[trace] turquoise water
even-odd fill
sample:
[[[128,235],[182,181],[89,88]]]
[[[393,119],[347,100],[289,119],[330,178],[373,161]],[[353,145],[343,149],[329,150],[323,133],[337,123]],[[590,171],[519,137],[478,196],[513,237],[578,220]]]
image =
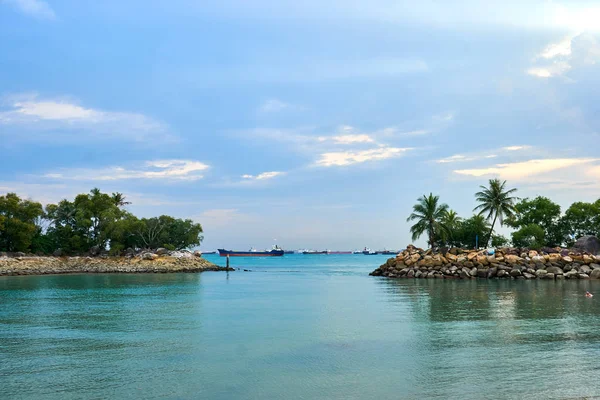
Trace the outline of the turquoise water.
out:
[[[387,257],[354,255],[287,255],[282,258],[232,259],[233,266],[253,270],[196,274],[83,275],[0,278],[0,398],[5,399],[281,399],[387,399],[576,398],[600,396],[600,281],[490,281],[388,280],[367,275]],[[597,291],[597,298],[585,299],[584,290]]]

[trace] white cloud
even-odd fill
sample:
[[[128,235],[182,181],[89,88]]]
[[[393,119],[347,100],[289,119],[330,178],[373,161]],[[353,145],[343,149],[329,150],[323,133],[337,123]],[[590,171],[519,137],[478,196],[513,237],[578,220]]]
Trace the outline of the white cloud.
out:
[[[484,159],[488,159],[495,158],[498,156],[494,154],[480,155],[476,155],[468,156],[460,154],[455,155],[451,156],[441,159],[435,161],[438,163],[446,163],[463,162],[479,160]]]
[[[565,38],[555,43],[550,44],[540,53],[535,57],[533,66],[527,70],[527,74],[541,78],[550,78],[564,75],[573,68],[589,65],[593,65],[600,61],[600,45],[595,36],[589,33],[576,33]]]
[[[375,141],[373,138],[366,134],[348,134],[346,135],[342,135],[334,136],[330,139],[336,144],[348,144],[369,143],[374,143]]]
[[[353,151],[331,152],[320,154],[320,158],[316,162],[317,166],[331,167],[332,166],[346,166],[354,164],[377,160],[381,160],[403,156],[411,148],[379,147],[381,148],[359,151]]]
[[[18,9],[23,13],[39,19],[47,19],[52,20],[56,18],[56,14],[47,2],[42,0],[4,0],[9,4],[11,4]]]
[[[475,177],[490,176],[497,176],[504,179],[522,180],[529,177],[536,176],[550,172],[567,168],[595,162],[598,159],[584,158],[563,158],[561,159],[538,159],[519,162],[500,164],[485,168],[454,170],[456,174]]]
[[[266,101],[260,106],[259,111],[263,113],[274,113],[282,111],[291,108],[291,105],[280,100],[276,99],[270,99]]]
[[[531,146],[525,145],[513,145],[515,146],[511,146],[503,147],[502,150],[512,152],[512,151],[516,151],[525,150],[531,148]]]
[[[80,138],[89,135],[104,137],[124,137],[136,140],[143,140],[150,136],[170,137],[166,127],[161,123],[143,114],[135,113],[108,111],[84,107],[69,99],[41,99],[36,95],[13,95],[5,98],[3,102],[4,106],[0,108],[0,125],[20,127],[31,130],[36,137],[45,135],[54,140],[58,138],[56,131],[62,132],[67,131],[72,132],[71,138]],[[53,135],[48,135],[47,131],[53,131]]]
[[[138,167],[129,169],[119,166],[95,169],[74,169],[54,172],[43,175],[44,178],[59,180],[94,181],[112,181],[136,179],[141,180],[153,180],[162,179],[166,181],[191,181],[203,178],[202,172],[208,169],[209,166],[199,161],[187,160],[159,160],[157,161],[149,161]]]
[[[257,175],[252,175],[248,174],[242,175],[242,178],[246,180],[253,181],[262,181],[271,179],[285,174],[285,172],[275,171],[271,171],[267,172],[264,172]]]

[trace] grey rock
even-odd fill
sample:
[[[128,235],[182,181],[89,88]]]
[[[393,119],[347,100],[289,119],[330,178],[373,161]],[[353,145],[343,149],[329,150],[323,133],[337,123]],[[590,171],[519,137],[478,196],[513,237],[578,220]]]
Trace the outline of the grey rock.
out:
[[[497,273],[497,277],[500,278],[510,275],[504,270],[499,270]]]
[[[415,275],[415,271],[412,269],[408,271],[407,276],[409,278],[413,278]]]
[[[578,239],[573,247],[574,250],[583,252],[587,252],[591,254],[595,255],[600,253],[600,239],[594,236],[588,235],[589,236],[584,236]]]
[[[540,269],[538,270],[537,270],[535,274],[538,278],[542,278],[549,273],[546,270]]]
[[[579,268],[579,272],[582,273],[587,274],[589,275],[592,271],[592,270],[589,266],[585,265],[583,265]]]
[[[579,273],[578,276],[579,279],[590,279],[590,276],[587,274],[583,273]]]
[[[568,272],[572,270],[573,269],[573,265],[571,264],[568,264],[564,265],[562,269],[563,269],[564,272]]]
[[[595,279],[600,279],[600,269],[593,269],[591,273],[590,274],[590,278]]]
[[[515,277],[521,276],[521,270],[516,268],[515,268],[510,271],[510,276]]]
[[[523,272],[523,276],[527,279],[535,279],[536,277],[535,275],[528,272]]]
[[[595,263],[591,263],[589,266],[591,267],[589,268],[596,269],[600,269],[600,265]]]
[[[487,277],[490,278],[497,276],[498,270],[496,267],[491,267],[493,268],[489,268],[487,273]]]
[[[548,273],[542,276],[540,276],[540,279],[544,279],[553,280],[555,276],[553,273]]]
[[[419,278],[422,277],[423,273],[419,270],[417,270],[414,275],[415,278]]]
[[[551,266],[546,269],[548,273],[552,273],[556,275],[563,275],[563,271],[562,269],[557,267]]]
[[[169,253],[169,252],[170,251],[165,248],[158,248],[154,253],[158,255],[165,255]]]
[[[148,252],[144,253],[143,253],[141,257],[144,260],[153,260],[157,258],[158,256],[156,254]]]
[[[564,275],[560,274],[561,275],[555,275],[555,279],[558,280],[563,280],[565,279]]]

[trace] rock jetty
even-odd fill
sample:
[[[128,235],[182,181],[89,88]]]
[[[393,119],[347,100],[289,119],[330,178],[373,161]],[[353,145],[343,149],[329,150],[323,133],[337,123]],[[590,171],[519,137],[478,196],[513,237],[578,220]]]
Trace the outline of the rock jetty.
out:
[[[391,278],[411,278],[464,279],[482,278],[519,279],[600,279],[600,257],[589,253],[558,248],[547,248],[540,251],[525,249],[508,248],[496,249],[494,254],[489,254],[487,250],[479,251],[454,248],[448,249],[442,249],[438,252],[420,249],[410,245],[406,249],[369,274]]]
[[[233,271],[233,268],[220,267],[202,258],[199,252],[193,253],[186,251],[169,252],[160,249],[156,251],[145,251],[138,254],[121,257],[98,256],[94,257],[63,257],[29,256],[22,253],[0,256],[0,276],[15,275],[73,274],[78,273],[165,273],[188,272],[219,271]]]

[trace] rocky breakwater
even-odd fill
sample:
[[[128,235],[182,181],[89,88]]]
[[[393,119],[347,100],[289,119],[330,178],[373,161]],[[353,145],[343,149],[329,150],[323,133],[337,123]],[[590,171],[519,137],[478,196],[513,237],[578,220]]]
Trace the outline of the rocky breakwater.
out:
[[[452,248],[434,252],[430,250],[425,251],[409,244],[408,248],[375,270],[369,275],[396,278],[470,279],[474,278],[527,279],[600,279],[600,257],[589,253],[558,248],[541,251],[510,248],[496,249],[494,254],[490,254],[486,251],[477,251]]]
[[[160,249],[154,252],[147,251],[134,255],[119,257],[98,256],[94,257],[49,257],[29,256],[22,254],[0,256],[0,275],[33,275],[87,273],[165,273],[188,272],[219,271],[230,271],[234,269],[220,267],[202,258],[200,253],[182,252],[169,252]]]

